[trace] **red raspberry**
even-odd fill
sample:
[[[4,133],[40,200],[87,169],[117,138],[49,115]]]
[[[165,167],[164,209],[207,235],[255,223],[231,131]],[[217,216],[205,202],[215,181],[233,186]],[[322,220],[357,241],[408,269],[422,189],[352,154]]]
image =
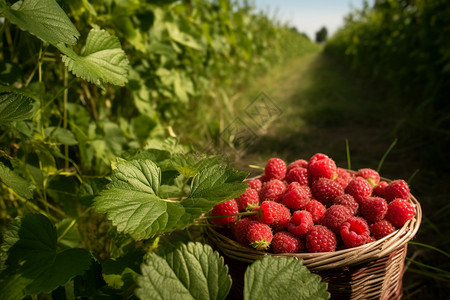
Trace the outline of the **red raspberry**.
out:
[[[294,182],[289,185],[287,190],[282,198],[282,203],[291,209],[295,210],[304,208],[306,204],[310,201],[311,197],[312,197],[310,187],[302,185],[296,182]]]
[[[388,182],[384,181],[380,181],[378,185],[373,188],[373,190],[372,195],[384,198],[384,189],[388,184]]]
[[[287,169],[288,173],[291,169],[298,167],[305,168],[307,168],[309,162],[303,159],[298,159],[288,165]]]
[[[357,173],[356,172],[356,176],[362,177],[368,181],[372,186],[373,187],[377,185],[380,181],[380,177],[379,173],[375,170],[368,168],[362,168],[364,169],[359,169]]]
[[[388,235],[396,230],[394,226],[388,221],[384,219],[382,220],[377,222],[370,225],[370,230],[376,240],[380,239]]]
[[[368,236],[370,237],[366,240],[366,244],[376,241],[376,239],[372,236]]]
[[[340,235],[343,242],[347,247],[354,247],[359,246],[366,243],[370,235],[369,227],[367,223],[363,218],[359,217],[351,217],[340,226]]]
[[[312,215],[307,211],[303,210],[299,210],[294,212],[287,226],[288,231],[298,236],[305,236],[314,225],[314,221],[313,223]]]
[[[320,202],[314,199],[312,199],[306,204],[305,209],[307,211],[311,213],[313,221],[315,224],[319,222],[323,216],[326,211],[326,207]]]
[[[251,209],[259,205],[259,197],[258,193],[255,189],[249,188],[247,188],[246,192],[242,194],[242,195],[235,199],[238,205],[239,210],[242,211],[246,211],[247,209]]]
[[[397,198],[408,199],[409,199],[410,195],[410,190],[408,184],[403,180],[395,180],[391,182],[383,189],[383,194],[385,199],[389,202]]]
[[[304,252],[305,246],[303,241],[289,232],[285,231],[281,231],[276,233],[273,237],[272,244],[272,248],[274,253],[297,253]]]
[[[247,246],[249,243],[247,236],[248,228],[252,221],[251,219],[247,218],[242,218],[237,222],[233,224],[232,223],[231,230],[233,235],[236,241],[241,244]]]
[[[340,226],[351,217],[352,217],[351,212],[345,207],[341,205],[333,205],[327,209],[324,215],[321,220],[321,224],[327,227],[334,232],[339,232]]]
[[[385,199],[384,199],[380,197],[369,197],[364,200],[364,201],[360,203],[360,212],[361,216],[365,218],[369,223],[374,223],[379,221],[383,219],[386,215],[388,209],[388,205]]]
[[[344,194],[335,198],[332,202],[334,204],[342,205],[346,207],[350,211],[353,216],[357,215],[359,207],[359,204],[355,201],[354,197],[348,194]]]
[[[263,201],[268,200],[278,202],[282,201],[281,200],[281,198],[287,188],[285,183],[281,181],[276,179],[273,179],[265,183],[259,192],[260,200]]]
[[[288,171],[288,172],[285,179],[288,183],[297,182],[302,185],[304,185],[308,186],[310,182],[308,169],[300,167],[295,167]]]
[[[372,187],[369,182],[365,179],[361,177],[354,177],[356,178],[352,179],[345,189],[345,193],[352,195],[357,202],[359,203],[365,199],[366,198],[371,196],[372,192]]]
[[[211,213],[212,216],[216,216],[235,215],[239,213],[238,205],[236,201],[237,200],[232,199],[219,204],[215,205]],[[212,218],[212,220],[215,224],[220,225],[226,225],[229,223],[236,221],[236,216],[227,216],[229,217]]]
[[[266,224],[255,221],[251,221],[251,224],[248,225],[247,232],[247,240],[251,246],[258,250],[264,250],[268,249],[273,238],[273,234],[271,228]]]
[[[335,198],[340,195],[344,194],[344,190],[341,185],[335,181],[328,179],[325,178],[318,180],[312,185],[311,189],[313,197],[319,201],[326,205],[330,204],[333,200]]]
[[[287,170],[286,164],[285,163],[282,159],[278,158],[270,158],[267,163],[265,167],[265,171],[264,173],[268,180],[273,179],[283,180],[285,177]]]
[[[247,182],[251,188],[257,191],[259,191],[261,189],[262,185],[262,181],[259,179],[255,179],[251,180]]]
[[[308,233],[306,236],[306,247],[308,251],[312,253],[321,252],[330,252],[335,251],[337,244],[337,239],[335,235],[331,230],[324,226],[319,225],[315,225]]]
[[[309,164],[310,164],[318,160],[320,160],[330,158],[325,154],[321,153],[317,153],[313,155],[310,159],[308,163]]]
[[[342,168],[337,168],[337,178],[334,180],[337,182],[345,189],[349,183],[353,178],[353,174],[348,171]]]
[[[283,204],[272,201],[265,201],[261,203],[259,213],[260,211],[260,216],[258,219],[261,223],[270,224],[278,227],[279,228],[285,228],[291,217],[290,210],[285,206]]]
[[[397,198],[390,202],[387,210],[386,219],[392,223],[396,228],[403,226],[407,221],[412,219],[415,215],[414,206],[406,200],[401,198]]]
[[[337,177],[337,168],[335,162],[330,158],[326,158],[324,159],[317,160],[308,165],[308,170],[312,178],[318,179],[319,178],[324,178],[333,179]]]

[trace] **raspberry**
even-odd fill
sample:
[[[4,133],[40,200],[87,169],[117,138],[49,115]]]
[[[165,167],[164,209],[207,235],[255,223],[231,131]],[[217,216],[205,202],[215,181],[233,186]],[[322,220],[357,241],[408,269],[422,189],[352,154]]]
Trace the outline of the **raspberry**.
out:
[[[363,244],[369,239],[370,233],[369,227],[367,223],[363,218],[359,217],[351,217],[340,226],[340,235],[343,242],[347,247],[355,247]]]
[[[379,173],[375,170],[368,168],[362,168],[364,169],[359,169],[357,173],[356,172],[356,176],[362,177],[368,181],[372,186],[373,187],[377,185],[380,181],[380,177]]]
[[[260,200],[263,201],[268,200],[278,202],[282,201],[281,200],[281,198],[286,189],[287,188],[285,183],[281,181],[276,179],[273,179],[265,183],[259,192]]]
[[[336,179],[334,180],[337,182],[345,189],[349,183],[353,178],[352,174],[348,171],[342,168],[337,168],[337,173],[338,175]]]
[[[255,189],[249,188],[247,188],[246,192],[241,195],[237,198],[235,199],[238,205],[238,207],[240,211],[244,211],[248,209],[252,209],[254,207],[259,205],[259,197],[258,193]]]
[[[287,190],[282,198],[282,203],[289,208],[295,210],[304,208],[306,204],[310,201],[311,197],[311,191],[309,187],[301,185],[296,182],[294,182],[289,185]]]
[[[309,172],[312,178],[318,179],[319,178],[324,178],[333,179],[337,177],[337,168],[335,162],[330,158],[325,158],[323,159],[317,160],[312,163],[309,164],[308,167]]]
[[[272,248],[274,253],[299,253],[304,251],[305,247],[304,242],[300,239],[289,232],[285,231],[281,231],[276,233],[273,237],[272,244]]]
[[[287,226],[289,232],[298,236],[303,236],[309,232],[314,225],[313,221],[312,216],[308,211],[303,210],[299,210],[294,212]]]
[[[306,204],[305,209],[307,211],[311,213],[313,221],[315,224],[319,222],[323,216],[326,211],[326,207],[320,202],[314,199],[312,199]]]
[[[408,220],[412,219],[415,215],[414,206],[406,200],[401,198],[397,198],[390,202],[387,210],[386,219],[392,223],[396,228],[403,226]]]
[[[365,199],[366,198],[371,196],[372,192],[372,187],[369,182],[365,179],[361,177],[354,177],[356,178],[352,179],[345,189],[345,193],[352,195],[357,202],[359,203]]]
[[[257,179],[252,179],[254,180],[251,180],[247,182],[251,188],[257,191],[261,190],[262,184],[261,180]]]
[[[258,219],[261,223],[270,224],[278,227],[279,228],[284,228],[290,220],[291,216],[290,210],[285,206],[283,204],[272,201],[265,201],[261,203],[259,213],[260,211],[260,216]]]
[[[401,180],[395,180],[389,183],[388,184],[383,190],[383,195],[385,199],[389,202],[397,198],[408,199],[409,199],[410,195],[410,190],[408,185],[406,181],[399,179]]]
[[[298,182],[299,184],[308,186],[310,181],[309,177],[309,173],[307,169],[302,167],[295,167],[288,171],[285,179],[287,183]]]
[[[236,241],[241,244],[247,246],[249,243],[247,238],[247,234],[248,228],[251,223],[251,222],[255,222],[247,218],[242,218],[237,222],[232,225],[231,228],[232,233]]]
[[[373,190],[372,195],[374,196],[383,197],[384,199],[384,189],[388,184],[388,182],[384,181],[380,181],[378,185],[373,188]]]
[[[271,228],[266,224],[255,221],[251,221],[247,228],[247,240],[251,246],[258,250],[265,250],[269,247],[271,242],[273,238],[273,234]]]
[[[330,252],[335,251],[337,244],[337,239],[335,235],[331,230],[324,226],[319,225],[315,225],[308,233],[306,236],[306,247],[308,251],[312,253],[321,252]]]
[[[311,189],[313,197],[319,201],[326,205],[330,204],[333,200],[335,198],[340,195],[344,194],[344,190],[341,185],[334,181],[329,179],[325,178],[318,180],[312,185]]]
[[[283,180],[285,177],[287,170],[286,164],[285,163],[282,159],[278,158],[270,158],[267,163],[265,167],[265,171],[264,173],[268,180],[273,179]]]
[[[310,159],[308,163],[309,164],[310,164],[318,160],[320,160],[330,158],[325,154],[321,153],[317,153],[313,155]]]
[[[305,168],[307,168],[309,162],[303,159],[298,159],[288,165],[287,169],[288,173],[291,169],[298,167]]]
[[[376,240],[380,239],[388,235],[396,230],[394,226],[388,221],[384,219],[382,220],[377,222],[370,225],[370,230]]]
[[[341,205],[333,205],[327,209],[321,220],[321,224],[327,227],[334,232],[339,232],[340,226],[351,217],[352,217],[350,210],[345,207]]]
[[[353,196],[352,196],[348,194],[344,194],[335,198],[332,202],[334,204],[342,205],[346,207],[350,211],[353,216],[357,215],[359,207],[359,204],[354,200]]]
[[[238,205],[236,201],[237,200],[232,199],[219,204],[215,205],[211,213],[212,216],[216,216],[235,215],[239,213]],[[229,223],[236,221],[236,216],[227,216],[229,217],[212,218],[212,221],[217,225],[226,225]]]
[[[383,219],[387,213],[388,207],[386,200],[380,197],[369,197],[364,200],[364,201],[360,203],[360,212],[361,216],[365,218],[369,223],[374,223],[379,221]]]

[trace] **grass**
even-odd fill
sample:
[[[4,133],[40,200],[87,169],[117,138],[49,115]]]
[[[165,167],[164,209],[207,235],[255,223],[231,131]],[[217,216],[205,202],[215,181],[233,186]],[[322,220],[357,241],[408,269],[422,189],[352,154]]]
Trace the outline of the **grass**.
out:
[[[450,254],[449,222],[450,206],[447,202],[449,185],[446,164],[441,165],[429,163],[434,153],[441,156],[447,152],[438,145],[426,143],[420,135],[416,135],[414,129],[405,125],[406,116],[415,114],[413,110],[406,108],[398,98],[398,94],[393,94],[381,86],[351,72],[341,63],[321,52],[315,52],[274,68],[265,76],[254,79],[253,83],[238,95],[235,107],[236,114],[241,118],[243,126],[251,128],[251,135],[247,136],[249,143],[239,151],[230,152],[233,156],[231,160],[237,168],[249,171],[253,175],[260,174],[262,170],[248,165],[263,166],[269,157],[277,156],[289,162],[299,158],[310,158],[314,153],[321,152],[327,154],[335,160],[338,166],[347,167],[349,157],[353,169],[367,167],[378,169],[383,177],[394,179],[410,179],[411,190],[421,203],[424,215],[421,227],[414,240],[408,248],[407,268],[404,277],[404,298],[409,299],[443,299],[449,294]],[[246,113],[246,107],[263,91],[276,105],[281,113],[279,117],[258,127]]]

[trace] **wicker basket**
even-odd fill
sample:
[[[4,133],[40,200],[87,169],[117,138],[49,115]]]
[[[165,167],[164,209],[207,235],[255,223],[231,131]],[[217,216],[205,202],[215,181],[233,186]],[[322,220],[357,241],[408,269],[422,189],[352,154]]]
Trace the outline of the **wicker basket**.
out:
[[[415,197],[411,195],[410,202],[415,206],[415,217],[393,233],[379,240],[360,246],[334,252],[314,253],[276,254],[256,250],[243,246],[232,239],[226,231],[222,231],[218,228],[213,226],[206,226],[206,236],[211,245],[224,254],[226,262],[229,266],[233,281],[242,281],[246,266],[250,263],[267,255],[296,257],[303,260],[303,264],[312,272],[320,275],[323,281],[328,282],[328,290],[331,295],[331,299],[402,299],[402,280],[408,241],[412,239],[418,231],[422,217],[421,206]],[[242,292],[242,287],[233,286],[233,289],[241,289],[231,299],[237,299]]]

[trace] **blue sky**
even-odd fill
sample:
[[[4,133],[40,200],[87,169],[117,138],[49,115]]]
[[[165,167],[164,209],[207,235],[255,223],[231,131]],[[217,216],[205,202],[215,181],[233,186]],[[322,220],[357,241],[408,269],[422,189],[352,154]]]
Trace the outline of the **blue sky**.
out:
[[[354,8],[361,8],[363,5],[363,0],[277,0],[251,0],[258,9],[262,9],[267,12],[272,16],[275,14],[278,19],[297,27],[300,32],[305,32],[310,38],[314,40],[315,34],[322,26],[326,26],[329,36],[333,34],[343,23],[343,17],[349,13]],[[373,1],[368,2],[373,4]]]

